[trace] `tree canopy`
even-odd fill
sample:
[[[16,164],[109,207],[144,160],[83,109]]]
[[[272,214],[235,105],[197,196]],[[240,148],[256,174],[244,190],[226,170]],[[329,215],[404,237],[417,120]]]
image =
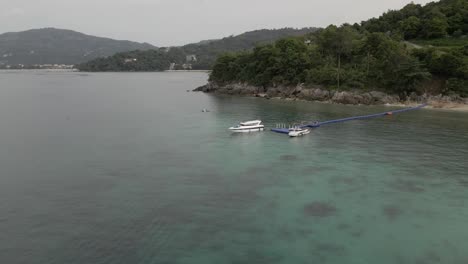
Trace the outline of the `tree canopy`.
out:
[[[344,25],[340,27],[330,26],[307,37],[282,39],[273,44],[256,47],[252,52],[232,53],[219,57],[210,76],[210,80],[219,83],[244,82],[259,86],[268,87],[282,85],[295,85],[301,83],[313,85],[321,85],[334,89],[379,89],[389,92],[405,95],[415,92],[422,92],[421,84],[433,78],[443,78],[447,83],[445,92],[455,92],[467,95],[468,89],[464,85],[468,76],[468,62],[466,54],[468,48],[454,49],[444,52],[439,51],[435,48],[411,49],[403,42],[396,40],[387,34],[378,32],[362,32],[349,25]]]
[[[354,25],[345,24],[339,27],[331,25],[324,29],[299,37],[280,40],[273,44],[256,47],[252,52],[226,54],[218,58],[209,80],[222,83],[231,82],[243,82],[266,87],[280,85],[293,85],[301,83],[312,85],[320,85],[333,89],[380,89],[384,91],[406,95],[415,92],[428,92],[428,88],[433,83],[439,84],[433,92],[452,93],[468,96],[468,16],[468,0],[443,0],[422,6],[418,4],[410,3],[400,10],[390,10],[378,18],[373,18]]]
[[[406,39],[412,39],[416,38],[429,39],[449,36],[453,36],[457,37],[461,35],[468,34],[468,0],[442,0],[438,2],[432,2],[424,6],[418,4],[410,3],[400,10],[391,10],[385,13],[378,18],[371,19],[360,23],[364,30],[371,32],[390,32],[396,34],[401,34]]]
[[[316,30],[315,28],[303,28],[301,29],[287,28],[280,29],[268,30],[267,29],[248,32],[235,36],[231,36],[221,39],[204,41],[179,47],[164,48],[157,50],[152,50],[136,52],[136,51],[121,53],[105,58],[101,58],[77,65],[77,68],[84,71],[153,71],[168,70],[171,63],[175,63],[178,65],[186,64],[186,55],[196,55],[196,61],[190,61],[192,69],[207,70],[211,69],[218,55],[227,52],[238,52],[253,49],[256,45],[263,44],[267,44],[284,37],[297,36],[301,36]],[[126,58],[134,58],[138,55],[138,61],[146,63],[124,63]],[[149,60],[154,60],[150,64]]]

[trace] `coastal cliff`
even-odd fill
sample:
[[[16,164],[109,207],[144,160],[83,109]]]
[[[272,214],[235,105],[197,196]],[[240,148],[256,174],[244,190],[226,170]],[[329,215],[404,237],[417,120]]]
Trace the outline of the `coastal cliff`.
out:
[[[233,83],[221,85],[215,82],[211,82],[193,90],[208,93],[244,96],[249,96],[260,97],[268,99],[275,98],[282,99],[295,100],[316,101],[343,104],[361,105],[402,104],[428,103],[434,108],[451,108],[456,105],[468,105],[468,98],[463,98],[457,95],[448,96],[423,94],[423,95],[410,94],[407,98],[401,98],[397,95],[393,94],[389,94],[379,91],[349,90],[351,91],[328,90],[321,86],[306,86],[302,84],[295,86],[258,87],[243,83]]]

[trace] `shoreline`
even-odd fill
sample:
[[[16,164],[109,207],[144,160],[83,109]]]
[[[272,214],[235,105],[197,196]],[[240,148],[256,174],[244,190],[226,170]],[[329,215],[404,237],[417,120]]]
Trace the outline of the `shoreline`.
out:
[[[440,107],[436,107],[432,105],[429,103],[424,109],[436,110],[440,110],[458,112],[467,112],[468,114],[468,105],[466,104],[451,104],[446,106]]]
[[[415,107],[422,104],[418,102],[413,101],[396,103],[386,104],[372,104],[368,105],[364,104],[346,104],[338,103],[330,101],[319,101],[315,100],[315,101],[299,99],[287,98],[278,97],[268,98],[270,100],[280,100],[289,101],[310,102],[326,104],[339,104],[344,105],[367,106],[376,106],[395,107],[399,107],[403,108],[408,107]],[[447,103],[446,105],[440,106],[439,105],[435,106],[431,104],[433,102],[428,102],[426,106],[421,109],[436,110],[459,112],[468,112],[468,104],[454,103]],[[252,95],[241,96],[241,97],[258,98],[262,98],[264,97]]]
[[[165,70],[161,72],[202,72],[207,73],[211,72],[211,70]]]
[[[426,94],[422,95],[411,94],[406,100],[402,100],[396,95],[387,94],[379,91],[362,91],[358,90],[352,91],[343,91],[327,90],[321,87],[305,87],[301,85],[296,86],[263,88],[241,83],[237,83],[222,85],[210,82],[193,90],[199,92],[237,96],[262,98],[266,99],[292,101],[299,101],[316,102],[330,104],[357,105],[375,105],[399,107],[410,107],[419,105],[423,103],[429,104],[423,108],[428,109],[461,112],[468,112],[468,98],[462,98],[456,95],[449,96],[437,95],[430,95]]]

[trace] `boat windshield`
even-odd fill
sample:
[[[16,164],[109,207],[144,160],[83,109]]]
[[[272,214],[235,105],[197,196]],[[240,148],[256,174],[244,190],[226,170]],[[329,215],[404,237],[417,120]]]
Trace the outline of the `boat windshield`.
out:
[[[302,131],[306,129],[299,127],[298,127],[293,127],[288,130],[293,131]]]
[[[248,122],[244,122],[240,123],[240,126],[253,126],[258,125],[262,122],[260,121],[250,121]]]

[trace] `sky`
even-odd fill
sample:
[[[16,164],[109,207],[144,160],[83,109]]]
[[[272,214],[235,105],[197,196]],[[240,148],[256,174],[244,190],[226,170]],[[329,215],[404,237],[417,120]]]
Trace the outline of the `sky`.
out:
[[[248,0],[0,0],[0,33],[20,31],[28,29],[50,27],[70,29],[92,35],[143,42],[147,42],[160,47],[181,45],[208,39],[215,39],[238,34],[256,29],[292,27],[296,28],[307,27],[324,27],[330,24],[354,23],[377,16],[390,9],[399,9],[411,1],[407,0]],[[431,1],[423,0],[416,0],[412,2],[423,4]]]

